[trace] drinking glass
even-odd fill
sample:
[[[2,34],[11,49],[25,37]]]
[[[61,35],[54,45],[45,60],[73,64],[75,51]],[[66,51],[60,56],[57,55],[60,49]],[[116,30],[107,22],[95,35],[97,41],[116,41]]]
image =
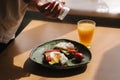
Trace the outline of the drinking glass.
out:
[[[80,40],[80,43],[84,45],[89,48],[91,47],[93,37],[96,23],[94,22],[96,21],[85,19],[83,20],[81,20],[77,22],[77,28]]]

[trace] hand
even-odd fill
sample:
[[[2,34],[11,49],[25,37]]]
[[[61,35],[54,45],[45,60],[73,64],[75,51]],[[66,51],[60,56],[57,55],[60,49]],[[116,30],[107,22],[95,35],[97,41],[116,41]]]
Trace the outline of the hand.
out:
[[[37,7],[40,12],[41,13],[45,16],[49,18],[57,18],[59,16],[61,9],[59,5],[61,5],[55,2],[49,2],[43,5],[39,5],[38,3]]]
[[[37,7],[37,8],[40,12],[41,14],[49,18],[57,18],[59,15],[61,11],[61,9],[60,5],[64,5],[65,3],[65,1],[63,0],[62,1],[60,4],[55,2],[56,1],[52,2],[49,2],[45,4],[44,4],[39,0],[23,0],[24,2],[29,3],[29,7],[35,10],[36,10],[36,5]]]

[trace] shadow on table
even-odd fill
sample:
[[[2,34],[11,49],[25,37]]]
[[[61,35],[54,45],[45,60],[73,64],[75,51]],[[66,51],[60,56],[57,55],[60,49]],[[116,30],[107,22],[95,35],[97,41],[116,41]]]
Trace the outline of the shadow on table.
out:
[[[25,62],[24,66],[24,70],[31,74],[34,74],[47,77],[64,77],[71,76],[76,74],[80,74],[84,72],[86,70],[87,66],[87,65],[82,66],[77,68],[71,69],[60,69],[62,70],[58,69],[53,69],[44,67],[39,64],[38,64],[34,62],[29,59]]]
[[[97,70],[94,80],[120,80],[120,44],[118,44],[118,45],[114,47],[106,52],[105,51],[105,56],[104,54],[101,62],[98,68],[98,72]]]
[[[39,44],[43,43],[52,39],[54,39],[58,38],[58,37],[66,34],[76,29],[77,28],[72,28],[68,29],[66,26],[62,26],[61,28],[61,25],[57,26],[57,23],[54,24],[56,25],[50,26],[50,24],[45,24],[34,27],[34,28],[23,32],[12,42],[11,43],[4,52],[0,54],[0,80],[18,80],[25,77],[29,77],[31,75],[29,74],[34,74],[42,76],[55,77],[62,77],[69,76],[81,73],[85,71],[86,67],[86,65],[84,68],[80,69],[81,68],[77,69],[63,71],[49,70],[48,68],[44,68],[39,65],[32,62],[28,59],[25,63],[21,64],[22,62],[23,61],[19,62],[15,62],[15,60],[14,60],[16,56],[20,56],[20,55],[24,54],[24,52],[28,51],[35,47]],[[45,30],[46,28],[44,27],[43,26],[44,26],[48,27],[47,29],[50,29],[46,31],[49,31],[51,32],[51,34],[55,33],[54,34],[56,35],[52,35],[51,36],[49,32],[47,33],[44,31],[45,32],[41,32],[45,35],[39,34],[40,38],[38,37],[32,38],[31,35],[33,36],[37,36],[35,35],[37,34],[41,31],[42,31],[41,28],[42,26]],[[18,59],[17,61],[19,61],[23,58]],[[32,43],[34,42],[36,43],[33,44],[29,44]],[[61,29],[63,32],[64,33],[61,33]],[[47,37],[49,36],[49,34],[51,38]],[[58,27],[59,27],[59,29],[55,28]],[[35,42],[35,40],[39,40],[37,41]],[[24,65],[24,69],[23,67],[22,65]],[[71,26],[70,26],[68,27],[73,27]],[[65,29],[63,30],[62,28],[63,28]],[[24,45],[25,44],[27,45]]]
[[[12,48],[14,48],[14,51],[13,52],[8,50],[7,51],[8,47],[4,52],[4,54],[2,53],[0,53],[0,80],[18,80],[19,78],[31,76],[30,75],[28,72],[24,71],[22,67],[16,66],[14,63],[14,56],[16,56],[16,53],[15,53],[17,49],[17,46],[15,45],[14,44],[14,40],[13,43],[12,41],[10,45],[13,45],[12,47],[9,47],[11,51]],[[19,54],[19,51],[18,52]]]

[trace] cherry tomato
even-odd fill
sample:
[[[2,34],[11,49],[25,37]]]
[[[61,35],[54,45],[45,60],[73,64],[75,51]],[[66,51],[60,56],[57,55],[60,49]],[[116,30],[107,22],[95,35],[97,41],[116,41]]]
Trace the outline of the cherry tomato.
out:
[[[83,59],[83,54],[82,53],[78,53],[78,52],[74,54],[74,57],[77,59],[75,60],[79,60]]]

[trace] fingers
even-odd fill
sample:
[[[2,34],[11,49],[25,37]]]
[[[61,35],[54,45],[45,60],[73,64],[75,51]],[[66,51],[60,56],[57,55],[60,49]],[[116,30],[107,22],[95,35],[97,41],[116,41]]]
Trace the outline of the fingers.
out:
[[[53,15],[53,13],[52,13],[54,9],[55,3],[55,2],[52,3],[48,6],[42,8],[44,8],[41,12],[42,14],[48,17],[52,17]]]
[[[59,3],[55,3],[54,1],[54,6],[53,7],[48,9],[49,10],[50,10],[49,14],[46,15],[49,15],[49,17],[57,18],[59,16],[61,9],[59,6]]]
[[[41,6],[38,6],[39,11],[45,16],[51,18],[57,18],[60,13],[61,9],[58,3],[54,2],[50,2],[52,3],[47,3]]]
[[[51,13],[53,17],[56,17],[60,14],[61,8],[59,8],[59,4],[57,4]]]
[[[52,4],[48,7],[47,8],[45,14],[48,15],[53,15],[51,14],[54,8],[55,2],[51,3]]]
[[[49,2],[41,6],[38,5],[37,7],[40,12],[43,13],[46,11],[46,7],[47,7],[52,3]]]

